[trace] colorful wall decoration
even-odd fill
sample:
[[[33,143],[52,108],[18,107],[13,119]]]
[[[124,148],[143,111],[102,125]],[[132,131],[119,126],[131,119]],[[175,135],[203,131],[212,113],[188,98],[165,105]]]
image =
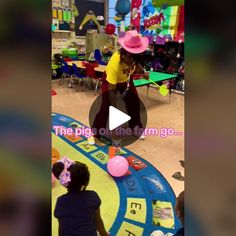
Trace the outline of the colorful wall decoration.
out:
[[[180,36],[183,41],[184,29],[184,6],[173,6],[163,5],[160,7],[156,7],[154,6],[155,0],[143,0],[142,9],[141,22],[140,20],[141,28],[141,33],[145,35],[155,35],[159,34],[166,35],[171,35],[172,39],[175,35],[179,38]]]
[[[139,33],[140,31],[140,25],[141,15],[140,8],[142,4],[142,0],[132,0],[131,5],[131,25],[135,27],[136,28]]]
[[[125,25],[127,26],[131,25],[140,32],[145,35],[156,35],[160,34],[165,35],[169,35],[173,38],[174,36],[183,39],[184,31],[184,0],[122,0],[109,0],[109,16],[108,14],[109,23],[117,24],[118,28],[120,23],[121,18],[117,12],[117,11],[124,10],[122,6],[126,6],[127,13],[128,11],[130,1],[130,22],[128,22],[129,18],[128,14],[125,21]],[[119,5],[119,8],[116,6]],[[116,20],[115,22],[114,17]]]
[[[141,33],[145,35],[154,35],[157,33],[157,29],[161,30],[162,28],[162,24],[165,20],[165,17],[162,11],[163,10],[158,11],[157,8],[154,7],[151,0],[144,0],[143,3],[142,8],[141,27]]]
[[[178,21],[178,25],[176,35],[176,39],[179,40],[180,40],[184,41],[184,6],[181,6],[179,9]]]

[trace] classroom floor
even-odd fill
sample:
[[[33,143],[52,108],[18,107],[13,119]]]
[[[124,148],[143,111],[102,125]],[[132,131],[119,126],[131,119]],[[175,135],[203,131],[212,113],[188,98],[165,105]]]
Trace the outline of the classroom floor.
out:
[[[172,187],[177,196],[184,188],[184,181],[177,180],[172,177],[174,173],[179,171],[184,177],[184,169],[180,164],[179,160],[184,160],[184,136],[173,136],[165,138],[162,138],[158,136],[150,136],[144,140],[140,140],[126,147],[146,160],[156,167],[165,177]],[[162,97],[154,88],[150,88],[149,93],[149,98],[146,98],[146,87],[140,87],[138,90],[139,95],[146,107],[148,116],[148,120],[147,127],[158,128],[173,128],[177,131],[184,131],[184,96],[177,94],[171,94],[171,104],[168,97]],[[61,86],[58,85],[58,80],[52,80],[52,89],[56,91],[57,95],[52,97],[52,111],[66,115],[78,120],[86,125],[89,125],[88,116],[91,105],[95,99],[99,94],[99,92],[95,92],[83,87],[81,87],[78,93],[72,88],[68,88],[68,80]]]

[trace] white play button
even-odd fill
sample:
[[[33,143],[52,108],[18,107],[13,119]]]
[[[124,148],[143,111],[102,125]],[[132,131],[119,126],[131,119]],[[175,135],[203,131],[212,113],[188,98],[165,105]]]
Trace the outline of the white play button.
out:
[[[112,106],[109,106],[109,130],[113,130],[121,125],[125,123],[131,119],[131,117],[124,113]]]

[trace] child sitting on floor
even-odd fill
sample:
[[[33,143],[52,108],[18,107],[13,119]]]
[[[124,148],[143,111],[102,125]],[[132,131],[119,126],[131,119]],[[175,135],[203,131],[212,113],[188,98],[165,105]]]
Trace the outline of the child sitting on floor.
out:
[[[97,230],[101,236],[107,236],[110,234],[106,232],[103,221],[100,215],[100,210],[101,200],[96,192],[88,190],[86,190],[90,178],[90,174],[86,165],[80,162],[75,162],[65,157],[53,164],[52,171],[55,177],[60,180],[60,182],[63,186],[67,188],[68,192],[59,197],[56,204],[54,214],[59,222],[59,236],[75,235],[82,236],[97,236]]]
[[[182,191],[177,198],[175,209],[177,215],[181,222],[182,226],[182,228],[180,228],[174,236],[184,236],[184,191]]]

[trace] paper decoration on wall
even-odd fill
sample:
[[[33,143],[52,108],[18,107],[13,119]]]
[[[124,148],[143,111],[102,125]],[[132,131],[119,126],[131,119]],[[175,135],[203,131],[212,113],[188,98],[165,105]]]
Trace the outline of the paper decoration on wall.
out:
[[[57,9],[58,8],[54,7],[52,9],[52,16],[53,18],[57,18]]]
[[[131,7],[131,25],[135,27],[135,28],[139,33],[140,29],[140,22],[141,18],[140,7],[142,3],[142,0],[132,0]]]
[[[165,19],[163,12],[158,12],[156,8],[153,5],[151,0],[144,0],[143,4],[142,17],[141,22],[142,28],[141,30],[143,35],[152,35],[156,34],[156,30],[162,28],[162,24]]]
[[[58,11],[58,19],[59,21],[63,21],[63,13],[62,8],[59,8]]]
[[[58,19],[52,19],[52,25],[54,25],[53,29],[54,27],[54,30],[53,31],[57,29],[59,29],[59,23]]]
[[[68,21],[67,16],[67,9],[64,9],[63,12],[63,21]]]
[[[79,27],[80,30],[82,30],[84,25],[88,22],[91,24],[96,24],[98,28],[99,26],[100,28],[100,26],[99,22],[98,22],[96,17],[93,11],[90,10],[85,17],[82,22],[80,26]]]
[[[72,4],[72,15],[75,17],[79,16],[79,12],[78,9],[75,4]]]
[[[69,7],[70,5],[70,0],[61,0],[61,3],[62,7]]]
[[[52,6],[55,7],[61,7],[61,0],[52,0]]]
[[[69,22],[73,21],[72,20],[72,12],[69,8],[67,14],[68,23]]]
[[[63,12],[63,20],[67,22],[70,22],[72,19],[72,14],[70,9],[64,9]]]

